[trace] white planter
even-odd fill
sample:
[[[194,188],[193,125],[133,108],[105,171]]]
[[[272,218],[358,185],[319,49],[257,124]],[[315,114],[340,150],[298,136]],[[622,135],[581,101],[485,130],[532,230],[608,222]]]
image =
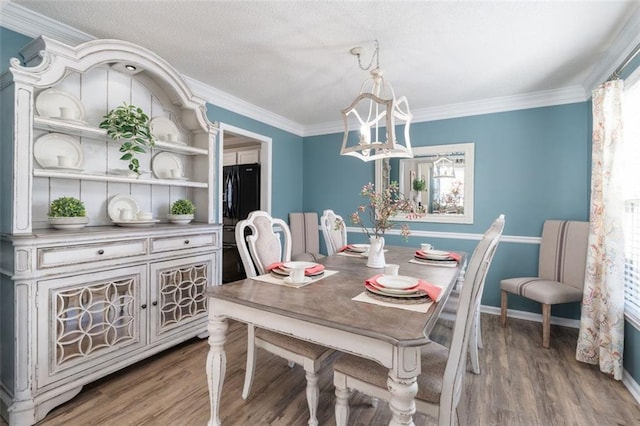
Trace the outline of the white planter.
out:
[[[49,222],[53,228],[58,229],[78,229],[82,228],[87,225],[89,221],[89,217],[49,217]]]
[[[185,225],[189,223],[194,219],[194,215],[192,214],[183,214],[179,215],[175,214],[168,214],[167,217],[171,223],[183,225]]]

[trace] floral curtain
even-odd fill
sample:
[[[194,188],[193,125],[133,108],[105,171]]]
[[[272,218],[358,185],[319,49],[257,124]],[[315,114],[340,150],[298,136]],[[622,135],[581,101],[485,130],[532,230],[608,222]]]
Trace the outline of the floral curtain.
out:
[[[624,245],[622,228],[624,210],[622,192],[621,163],[622,137],[622,100],[623,80],[614,80],[605,83],[593,91],[592,97],[593,127],[590,228],[584,291],[579,335],[576,352],[577,360],[592,364],[599,364],[601,371],[612,375],[617,380],[622,380],[624,335]]]

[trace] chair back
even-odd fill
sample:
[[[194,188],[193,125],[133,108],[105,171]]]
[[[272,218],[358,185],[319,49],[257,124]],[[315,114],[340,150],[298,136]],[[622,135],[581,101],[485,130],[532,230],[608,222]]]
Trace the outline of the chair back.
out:
[[[548,220],[544,222],[540,249],[538,277],[548,280],[557,281],[579,289],[583,289],[585,275],[589,228],[589,222],[575,221],[568,221]]]
[[[288,225],[282,219],[274,218],[264,211],[252,211],[246,219],[237,223],[235,231],[235,238],[247,277],[253,277],[266,273],[266,267],[274,263],[284,261],[291,261],[291,234]],[[280,236],[275,230],[281,231],[284,236],[284,244],[281,243]],[[245,236],[246,229],[251,232]]]
[[[347,244],[347,236],[345,223],[342,217],[335,214],[333,210],[329,209],[323,211],[320,221],[328,255],[332,255],[338,252],[338,250]],[[343,224],[336,229],[336,225],[340,223]]]
[[[463,388],[466,369],[466,358],[470,335],[474,324],[475,307],[480,301],[487,273],[494,255],[504,228],[505,220],[504,215],[500,215],[486,232],[476,247],[468,263],[465,275],[465,283],[461,291],[447,364],[444,373],[440,403],[439,416],[439,424],[454,424],[453,419]]]

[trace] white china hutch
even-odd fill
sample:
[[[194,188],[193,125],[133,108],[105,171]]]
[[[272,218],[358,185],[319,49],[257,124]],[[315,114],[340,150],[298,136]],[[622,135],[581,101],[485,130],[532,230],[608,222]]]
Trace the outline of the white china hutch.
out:
[[[86,384],[194,336],[206,336],[206,287],[220,284],[221,257],[220,225],[215,223],[218,200],[216,145],[217,127],[206,119],[205,100],[195,97],[179,73],[163,59],[136,44],[114,40],[96,40],[72,47],[42,36],[34,40],[21,51],[24,60],[11,59],[10,68],[0,79],[2,124],[0,146],[1,184],[0,365],[0,414],[11,425],[32,425],[44,417],[51,409],[75,396]],[[160,135],[154,147],[139,156],[143,173],[139,176],[126,174],[128,162],[119,159],[121,142],[111,140],[99,126],[104,114],[124,102],[140,106],[151,118],[164,117],[174,123],[179,135],[164,139]],[[62,196],[76,197],[85,204],[90,223],[83,229],[60,230],[50,228],[47,215],[50,202]],[[108,203],[116,196],[134,200],[143,212],[151,212],[154,220],[117,226]],[[172,224],[166,219],[171,202],[183,198],[191,199],[196,206],[195,221],[187,225]],[[183,169],[179,178],[153,170],[155,156],[168,153]],[[76,162],[72,167],[55,167],[56,150],[70,150]],[[69,110],[59,110],[72,99],[71,108],[81,108],[70,119]],[[44,105],[38,105],[38,96],[48,90],[49,97]]]

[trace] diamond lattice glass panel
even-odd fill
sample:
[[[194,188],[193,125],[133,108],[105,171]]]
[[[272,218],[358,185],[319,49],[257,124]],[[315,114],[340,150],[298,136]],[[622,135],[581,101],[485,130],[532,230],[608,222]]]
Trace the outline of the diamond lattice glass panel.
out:
[[[87,286],[60,291],[55,294],[56,347],[55,356],[55,366],[57,367],[70,360],[79,357],[85,357],[99,350],[112,347],[135,338],[134,302],[136,297],[135,292],[135,282],[133,278],[95,284]]]
[[[207,264],[196,264],[174,269],[168,270],[160,272],[159,276],[160,308],[159,324],[161,329],[171,324],[178,323],[201,313],[206,312],[206,302],[205,291],[207,284],[208,269]]]

